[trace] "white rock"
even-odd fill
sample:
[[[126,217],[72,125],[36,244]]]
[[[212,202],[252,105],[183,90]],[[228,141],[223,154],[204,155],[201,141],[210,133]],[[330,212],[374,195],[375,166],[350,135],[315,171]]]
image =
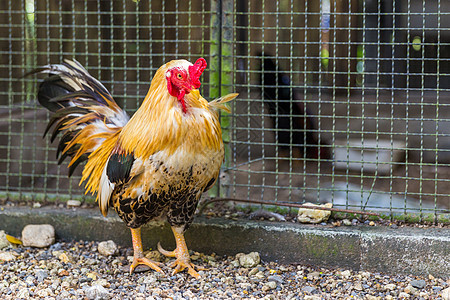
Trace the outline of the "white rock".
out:
[[[3,261],[8,262],[16,259],[16,258],[12,253],[8,252],[0,252],[0,261]]]
[[[346,226],[351,226],[352,224],[352,222],[351,221],[347,219],[343,219],[343,224]]]
[[[29,296],[29,292],[27,288],[21,288],[15,296],[15,299],[29,299],[30,295]]]
[[[99,243],[98,246],[98,252],[103,255],[106,256],[110,256],[115,254],[119,251],[118,250],[117,246],[114,241],[110,240],[106,241],[104,241]]]
[[[258,252],[252,252],[248,254],[246,254],[240,253],[236,255],[236,259],[238,259],[241,266],[247,268],[252,268],[257,266],[260,262],[260,256]]]
[[[95,281],[91,284],[96,285],[98,285],[104,287],[110,287],[110,286],[109,282],[105,279],[99,279]]]
[[[270,281],[266,283],[265,286],[267,286],[270,290],[271,288],[271,290],[276,288],[277,286],[276,282],[274,281]]]
[[[79,207],[81,206],[81,202],[78,200],[68,200],[66,203],[67,207]]]
[[[392,284],[386,284],[385,287],[386,289],[392,291],[396,289],[396,285],[391,283]]]
[[[47,247],[51,245],[55,242],[55,231],[53,226],[48,224],[43,224],[39,225],[28,225],[23,229],[22,234],[22,238],[23,246],[28,246],[42,248]]]
[[[307,279],[313,281],[311,280],[316,280],[320,279],[320,273],[318,272],[310,272],[312,273],[308,273],[307,278]]]
[[[70,299],[71,294],[68,292],[64,290],[63,291],[59,293],[60,299]]]
[[[93,285],[85,291],[85,294],[88,299],[102,300],[103,299],[109,299],[111,296],[105,288],[99,285]]]
[[[331,215],[331,211],[323,210],[319,210],[303,208],[299,208],[297,218],[299,222],[306,223],[320,223],[325,221],[328,220],[329,216]],[[310,203],[304,203],[304,205],[319,207],[325,207],[330,208],[332,207],[332,203],[326,203],[322,205],[318,205]]]
[[[320,296],[314,295],[305,295],[304,298],[304,300],[321,300],[322,298]]]
[[[44,298],[52,295],[53,294],[50,288],[47,288],[39,290],[35,293],[39,296],[39,297]]]
[[[398,298],[403,299],[410,298],[410,295],[404,292],[400,292],[398,295]]]
[[[6,233],[2,230],[0,232],[0,249],[1,249],[5,248],[11,245],[9,241],[8,241],[6,237]]]
[[[443,290],[442,291],[442,296],[443,300],[450,300],[450,287],[448,288],[447,288]]]
[[[417,292],[417,289],[412,286],[409,284],[406,288],[405,286],[404,292],[408,293],[409,294],[413,294]]]
[[[248,276],[252,276],[257,274],[259,271],[259,269],[257,268],[253,268],[253,269],[249,271]]]
[[[348,270],[343,271],[341,272],[341,276],[344,276],[342,277],[347,278],[351,276],[351,272]]]

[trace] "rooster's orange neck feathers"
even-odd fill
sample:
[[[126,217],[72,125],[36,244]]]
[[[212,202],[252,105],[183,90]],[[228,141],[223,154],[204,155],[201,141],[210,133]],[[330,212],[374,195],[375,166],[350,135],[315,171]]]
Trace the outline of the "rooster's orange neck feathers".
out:
[[[192,141],[191,149],[183,149],[189,151],[201,151],[206,148],[219,149],[223,146],[222,142],[220,125],[215,114],[209,110],[208,103],[195,88],[184,96],[185,111],[179,100],[170,94],[167,88],[166,71],[178,65],[190,64],[186,61],[171,61],[160,68],[156,73],[153,79],[149,90],[141,106],[122,130],[119,139],[120,146],[128,153],[133,152],[135,156],[146,159],[157,151],[168,150],[169,154]]]

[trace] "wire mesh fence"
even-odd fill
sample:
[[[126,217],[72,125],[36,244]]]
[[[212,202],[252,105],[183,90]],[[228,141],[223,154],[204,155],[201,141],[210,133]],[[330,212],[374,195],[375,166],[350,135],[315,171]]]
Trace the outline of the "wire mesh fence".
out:
[[[179,57],[193,61],[202,55],[210,65],[203,76],[201,92],[208,100],[233,91],[240,93],[231,114],[221,117],[228,149],[217,192],[223,197],[269,201],[273,203],[331,202],[337,207],[365,210],[383,210],[391,215],[417,213],[421,218],[430,215],[433,220],[448,220],[450,201],[450,3],[440,0],[400,0],[373,1],[337,0],[303,1],[289,0],[267,1],[198,0],[184,1],[149,1],[8,0],[0,2],[0,111],[0,189],[6,199],[32,200],[83,197],[79,171],[68,180],[65,165],[59,167],[55,159],[55,146],[42,136],[49,115],[34,102],[37,85],[36,78],[21,78],[23,74],[40,65],[60,62],[65,58],[75,58],[107,86],[119,104],[132,114],[146,93],[153,73],[165,62]]]

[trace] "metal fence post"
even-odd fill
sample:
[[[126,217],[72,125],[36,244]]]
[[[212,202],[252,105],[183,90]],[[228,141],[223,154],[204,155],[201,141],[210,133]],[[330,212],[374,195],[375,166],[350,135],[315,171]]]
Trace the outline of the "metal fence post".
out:
[[[232,57],[233,37],[233,18],[234,0],[213,0],[211,3],[211,11],[216,12],[211,15],[211,31],[210,60],[210,98],[213,99],[232,92],[232,79],[233,61]],[[230,138],[230,118],[226,112],[221,112],[220,119],[222,130],[222,137],[225,144],[225,159],[224,166],[226,167],[230,164],[231,154],[229,146]],[[219,183],[210,194],[217,196],[222,195]]]

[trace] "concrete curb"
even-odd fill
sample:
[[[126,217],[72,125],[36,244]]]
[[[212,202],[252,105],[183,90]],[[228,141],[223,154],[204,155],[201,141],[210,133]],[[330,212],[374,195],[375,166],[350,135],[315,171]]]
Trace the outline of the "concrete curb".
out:
[[[214,252],[219,255],[234,255],[240,252],[258,251],[264,261],[276,261],[282,263],[295,263],[348,269],[399,274],[424,275],[430,274],[446,279],[450,278],[450,228],[429,228],[425,229],[408,227],[394,229],[383,227],[356,226],[331,228],[325,226],[240,220],[235,221],[198,216],[186,234],[188,245],[193,250],[208,253]],[[131,246],[130,232],[113,212],[105,219],[97,209],[64,209],[44,208],[32,209],[28,207],[0,207],[0,229],[19,237],[24,226],[28,224],[51,224],[55,227],[57,238],[64,240],[94,240],[99,241],[111,239],[120,245]],[[142,229],[144,248],[155,248],[158,240],[166,250],[174,247],[174,240],[168,224],[163,221],[153,221]]]

